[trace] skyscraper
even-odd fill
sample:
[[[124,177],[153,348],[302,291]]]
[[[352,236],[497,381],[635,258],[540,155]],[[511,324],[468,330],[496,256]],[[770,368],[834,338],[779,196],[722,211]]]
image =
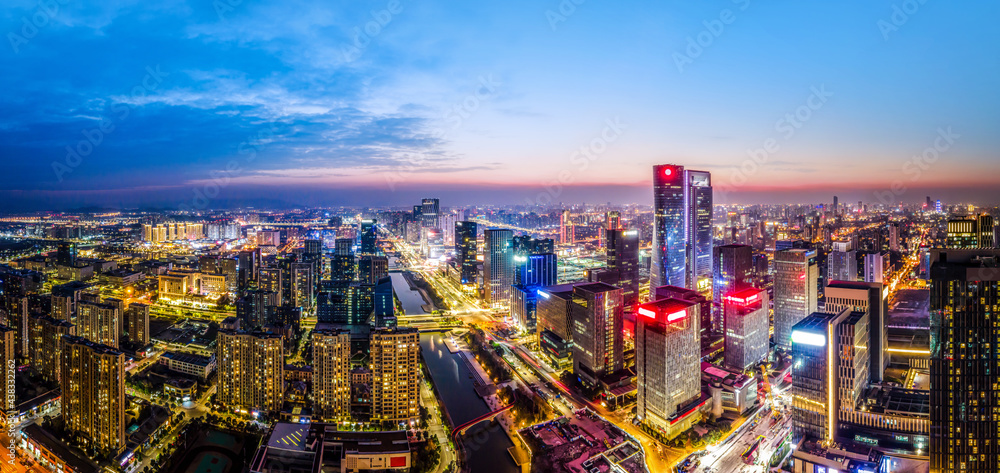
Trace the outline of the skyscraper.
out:
[[[331,279],[334,281],[350,281],[354,279],[355,273],[355,258],[353,250],[353,240],[349,238],[336,238],[334,252],[331,263]]]
[[[723,300],[725,336],[724,347],[724,364],[735,371],[746,371],[759,362],[766,359],[769,349],[769,304],[767,291],[751,287],[729,293]]]
[[[76,336],[76,327],[68,321],[47,316],[39,316],[32,319],[32,336],[30,361],[33,368],[46,380],[50,382],[58,383],[61,375],[61,357],[62,347],[61,340],[64,335]]]
[[[397,320],[394,311],[394,293],[390,276],[383,276],[375,285],[373,290],[374,296],[374,309],[373,320],[375,328],[391,328],[396,326]]]
[[[420,384],[421,379],[419,333],[416,328],[397,328],[395,329],[376,329],[371,335],[372,397],[372,420],[379,421],[403,422],[419,417]]]
[[[351,393],[350,370],[351,343],[349,330],[326,330],[320,329],[312,333],[313,355],[313,385],[314,413],[320,420],[337,422],[351,420],[350,409]]]
[[[622,327],[624,313],[622,299],[622,289],[603,283],[591,283],[574,286],[571,310],[573,333],[573,373],[586,385],[597,386],[603,376],[619,371],[623,368],[623,340]]]
[[[572,222],[570,210],[563,210],[560,216],[560,244],[575,244],[575,228]]]
[[[614,273],[614,285],[623,289],[623,303],[628,311],[632,311],[638,302],[639,290],[639,230],[625,230],[608,228],[606,232],[607,269]]]
[[[127,330],[130,342],[143,346],[150,344],[150,330],[149,326],[150,316],[150,305],[141,303],[131,303],[126,310]]]
[[[17,331],[4,325],[0,325],[0,342],[2,342],[2,346],[0,346],[0,361],[7,370],[16,362],[16,337]],[[10,387],[13,387],[9,376],[13,375],[8,373],[8,378],[4,380],[3,385],[0,389],[3,401],[2,417],[6,420],[6,415],[8,411],[17,411],[16,393]],[[41,367],[36,367],[41,372]]]
[[[81,336],[97,344],[101,344],[118,349],[120,336],[122,332],[122,312],[115,305],[94,302],[82,301],[78,303],[77,325]]]
[[[702,401],[700,360],[701,352],[699,337],[699,304],[673,299],[661,299],[638,306],[635,335],[637,390],[636,419],[651,429],[669,438],[691,427],[701,417],[696,414]]]
[[[369,219],[365,220],[362,220],[360,225],[359,240],[360,240],[359,249],[360,253],[365,254],[375,254],[377,250],[377,221],[374,219]]]
[[[882,383],[885,370],[889,364],[887,320],[888,314],[888,303],[883,284],[852,281],[831,281],[826,289],[825,300],[825,312],[839,313],[845,309],[866,313],[868,322],[868,357],[871,366],[867,370],[873,383]]]
[[[281,409],[284,393],[284,359],[281,335],[256,332],[250,333],[227,330],[219,330],[217,341],[218,400],[227,409],[242,409],[269,412],[276,412]]]
[[[460,221],[455,223],[455,246],[457,257],[457,264],[459,265],[460,281],[461,285],[475,285],[477,277],[477,257],[478,253],[477,226],[476,222],[464,221]]]
[[[824,441],[833,441],[837,431],[839,404],[842,397],[853,399],[846,408],[853,409],[866,383],[858,378],[866,378],[868,365],[866,341],[863,337],[867,322],[865,314],[847,309],[837,313],[814,313],[796,323],[791,332],[790,341],[793,363],[791,392],[792,396],[793,427],[796,435]],[[849,387],[840,383],[845,378],[850,381]],[[856,376],[840,376],[840,372],[849,373]]]
[[[936,249],[931,252],[931,331],[930,396],[930,472],[1000,472],[1000,443],[996,442],[1000,422],[1000,371],[996,367],[997,349],[1000,344],[1000,331],[993,320],[1000,298],[1000,250],[968,250]]]
[[[828,268],[827,273],[828,281],[857,281],[858,277],[857,264],[857,255],[850,242],[837,241],[832,243],[832,251],[828,254],[827,259]]]
[[[706,293],[712,290],[712,247],[713,243],[712,226],[712,189],[710,172],[687,170],[681,166],[669,165],[658,165],[653,167],[654,204],[653,253],[650,274],[650,288],[666,285],[684,287]]]
[[[752,247],[745,245],[723,245],[714,248],[714,269],[712,326],[708,328],[715,333],[725,333],[723,312],[725,297],[732,293],[752,286]]]
[[[388,274],[388,258],[383,255],[363,255],[358,259],[357,266],[358,273],[357,277],[358,281],[364,284],[374,284]]]
[[[484,232],[484,243],[483,282],[486,302],[488,307],[495,310],[499,310],[507,308],[510,302],[511,287],[514,281],[514,255],[512,243],[513,234],[511,230],[501,229],[489,229]]]
[[[889,264],[889,253],[873,252],[864,255],[864,281],[871,283],[884,283],[885,274]]]
[[[791,330],[794,325],[816,311],[818,307],[818,282],[819,274],[815,250],[790,249],[775,252],[774,261],[774,341],[777,346],[787,350],[791,348]]]
[[[435,198],[423,198],[421,205],[421,210],[422,226],[426,228],[438,228],[439,224],[438,220],[440,211],[439,204],[439,199]]]
[[[994,225],[992,216],[983,214],[977,217],[973,217],[949,220],[947,224],[947,247],[953,249],[964,249],[993,248],[995,243],[994,232]]]
[[[62,353],[60,382],[62,395],[61,401],[62,413],[66,429],[99,450],[113,457],[125,450],[125,411],[126,405],[124,355],[111,347],[93,342],[80,337],[64,336],[61,341]]]

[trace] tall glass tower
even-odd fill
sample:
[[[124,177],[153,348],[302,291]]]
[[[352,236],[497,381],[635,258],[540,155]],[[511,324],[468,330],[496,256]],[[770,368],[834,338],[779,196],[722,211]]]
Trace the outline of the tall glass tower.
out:
[[[709,172],[689,170],[677,165],[658,165],[653,167],[654,201],[654,220],[653,253],[650,280],[650,288],[666,285],[682,287],[708,294],[712,288],[712,252],[713,246],[712,223],[712,193],[711,176]]]

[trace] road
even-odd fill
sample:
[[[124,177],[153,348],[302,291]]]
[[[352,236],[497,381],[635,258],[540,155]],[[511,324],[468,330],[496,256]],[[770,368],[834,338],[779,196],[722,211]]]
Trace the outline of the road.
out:
[[[421,391],[422,405],[428,410],[430,417],[428,424],[428,432],[436,437],[440,450],[440,454],[439,463],[433,471],[433,473],[443,473],[455,460],[455,453],[449,438],[449,430],[443,419],[443,415],[431,389],[428,380],[424,380],[421,385]]]
[[[48,473],[46,469],[40,466],[32,460],[26,457],[23,452],[16,452],[12,465],[10,461],[11,457],[9,448],[10,444],[10,439],[5,429],[0,435],[0,465],[0,472],[5,473],[24,473],[28,472],[35,473]]]
[[[786,437],[791,429],[791,420],[789,416],[783,421],[772,426],[768,409],[762,409],[761,420],[754,428],[746,427],[740,431],[725,443],[709,448],[707,454],[701,458],[701,463],[695,472],[763,472],[769,469],[768,462],[776,449],[774,445],[778,438]],[[765,437],[761,443],[757,457],[757,465],[748,465],[743,461],[742,456],[749,446],[760,436]]]

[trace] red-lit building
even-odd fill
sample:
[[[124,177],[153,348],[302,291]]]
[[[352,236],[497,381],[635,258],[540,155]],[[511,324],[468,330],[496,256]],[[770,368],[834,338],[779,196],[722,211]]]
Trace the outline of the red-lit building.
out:
[[[767,357],[769,345],[769,330],[768,297],[766,291],[753,287],[733,292],[723,297],[725,336],[724,363],[728,368],[740,372],[746,371]]]

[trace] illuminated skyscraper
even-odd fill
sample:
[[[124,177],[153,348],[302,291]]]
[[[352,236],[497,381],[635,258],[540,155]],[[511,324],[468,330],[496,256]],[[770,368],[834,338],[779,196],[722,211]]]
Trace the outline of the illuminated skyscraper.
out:
[[[669,438],[687,429],[701,417],[697,413],[702,401],[700,358],[699,323],[700,317],[698,304],[674,299],[661,299],[638,306],[637,310],[635,336],[637,389],[636,419],[650,428]]]
[[[439,199],[435,198],[423,198],[421,205],[421,212],[422,226],[426,228],[439,228],[439,223],[438,219],[440,212]]]
[[[62,351],[60,383],[62,415],[67,431],[75,434],[80,439],[89,443],[98,450],[106,453],[113,457],[125,450],[125,411],[126,407],[124,355],[112,347],[95,343],[80,337],[64,336],[61,341]]]
[[[378,421],[404,422],[419,417],[421,379],[419,333],[416,328],[398,328],[394,329],[376,329],[371,335],[372,397],[373,404],[372,419]]]
[[[886,271],[889,265],[889,253],[873,252],[864,255],[864,281],[871,283],[883,283]]]
[[[710,172],[687,170],[681,166],[669,165],[658,165],[653,167],[654,215],[653,251],[650,275],[650,287],[669,285],[689,288],[708,294],[712,289],[712,247],[713,243],[712,224],[713,198]]]
[[[856,252],[852,247],[852,243],[848,241],[844,242],[832,242],[832,250],[827,257],[827,262],[828,266],[827,277],[828,281],[857,281],[858,277],[857,262],[857,256]]]
[[[752,287],[752,247],[745,245],[725,245],[714,247],[713,312],[711,321],[713,326],[707,328],[714,333],[724,333],[723,306],[725,296],[733,292]]]
[[[573,329],[573,373],[585,384],[596,387],[603,376],[617,372],[623,368],[623,340],[622,327],[624,314],[621,289],[604,283],[577,284],[574,288],[570,315]]]
[[[98,344],[102,344],[114,348],[119,348],[119,338],[122,332],[122,312],[115,305],[94,302],[80,301],[78,305],[78,315],[76,319],[80,336]]]
[[[477,257],[478,253],[477,226],[476,222],[464,221],[460,221],[455,223],[455,246],[460,274],[459,276],[461,285],[475,285],[477,281]]]
[[[571,218],[571,213],[569,209],[563,210],[560,216],[560,244],[571,244],[575,243],[575,228]]]
[[[218,334],[217,342],[218,400],[226,409],[271,412],[276,412],[281,409],[284,393],[284,356],[281,336],[257,332],[249,333],[222,329]]]
[[[2,346],[0,346],[1,361],[6,370],[16,362],[16,339],[17,331],[4,325],[0,325],[0,342],[2,342]],[[14,375],[10,372],[0,388],[0,393],[3,397],[3,407],[0,411],[0,417],[6,419],[6,413],[9,411],[17,411],[16,394],[9,388],[13,387],[9,383],[13,380],[8,377]]]
[[[150,330],[149,326],[150,316],[150,305],[141,303],[132,303],[126,310],[127,328],[127,332],[129,336],[130,342],[144,346],[150,343]]]
[[[351,349],[350,330],[317,330],[312,333],[313,359],[313,389],[314,413],[320,420],[337,422],[350,420],[351,385],[350,380],[350,365]]]
[[[32,324],[32,336],[30,361],[33,368],[47,381],[58,383],[61,373],[61,353],[62,349],[61,340],[64,335],[76,336],[76,327],[69,321],[46,316],[33,317]]]
[[[513,234],[511,230],[501,229],[489,229],[484,232],[484,244],[483,281],[486,303],[490,309],[499,310],[507,308],[510,302],[511,287],[514,282],[514,255],[512,243]]]
[[[623,289],[623,303],[628,311],[632,312],[638,302],[639,290],[639,230],[607,229],[606,234],[607,270],[614,273],[614,280],[612,284]]]
[[[953,249],[966,249],[993,248],[995,244],[993,218],[989,215],[979,215],[981,216],[949,220],[947,226],[947,247]]]
[[[1000,423],[1000,371],[997,367],[997,350],[1000,345],[1000,332],[995,321],[997,307],[1000,303],[1000,250],[944,250],[936,249],[931,251],[931,347],[930,378],[930,472],[1000,472],[1000,444],[997,440]]]
[[[725,335],[724,361],[726,366],[737,371],[746,371],[758,363],[766,359],[769,349],[769,304],[767,291],[751,287],[731,292],[723,298]]]
[[[777,346],[787,350],[791,348],[791,330],[794,325],[816,311],[818,307],[818,282],[819,274],[815,250],[790,249],[775,252],[774,263],[774,341]]]
[[[331,279],[334,281],[341,281],[348,282],[353,280],[355,275],[355,258],[353,250],[353,240],[348,238],[336,238],[334,252],[331,263]]]
[[[359,247],[359,252],[363,254],[375,254],[377,250],[377,222],[374,218],[367,220],[362,220],[360,226],[359,238],[360,242]]]
[[[383,255],[363,255],[358,259],[357,266],[357,277],[358,281],[364,284],[374,284],[388,274],[388,258]]]
[[[869,326],[867,331],[870,366],[867,370],[873,383],[881,383],[889,362],[887,321],[888,313],[888,302],[883,284],[879,283],[833,281],[826,287],[825,300],[825,311],[838,313],[846,309],[866,313]]]

